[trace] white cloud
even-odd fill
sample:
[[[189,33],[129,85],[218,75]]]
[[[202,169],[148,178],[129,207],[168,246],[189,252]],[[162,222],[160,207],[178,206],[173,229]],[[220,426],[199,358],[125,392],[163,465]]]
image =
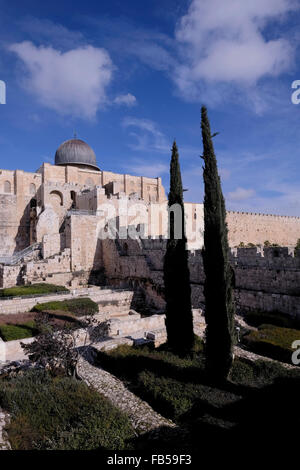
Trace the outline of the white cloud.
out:
[[[294,58],[294,45],[283,37],[271,37],[267,39],[264,35],[264,28],[271,21],[281,21],[284,15],[291,12],[299,7],[299,0],[253,0],[249,1],[233,0],[192,0],[187,14],[182,17],[178,23],[175,33],[179,55],[178,64],[173,69],[170,75],[176,84],[180,95],[189,101],[204,100],[213,105],[219,104],[224,98],[250,102],[255,111],[262,112],[265,108],[264,99],[255,91],[259,81],[265,77],[274,78],[287,70],[292,66]]]
[[[144,176],[149,177],[158,177],[169,172],[169,165],[158,162],[154,162],[150,165],[144,164],[143,161],[136,161],[136,162],[126,167],[129,171],[135,174]]]
[[[275,76],[284,71],[290,66],[293,56],[292,46],[284,39],[280,38],[266,40],[262,33],[263,28],[268,20],[281,18],[282,15],[296,8],[299,3],[293,0],[251,0],[251,2],[243,2],[235,0],[193,0],[187,14],[181,18],[176,31],[177,42],[182,45],[185,59],[178,71],[177,82],[179,87],[187,81],[196,82],[200,80],[213,80],[217,82],[234,82],[250,84],[267,75]]]
[[[122,123],[123,127],[128,128],[134,128],[139,131],[130,132],[130,136],[131,136],[135,139],[135,143],[130,144],[130,148],[137,151],[153,151],[165,153],[171,153],[171,145],[168,141],[164,134],[160,131],[156,123],[152,121],[147,119],[140,118],[126,117]]]
[[[79,31],[71,30],[60,24],[47,19],[43,19],[30,16],[27,16],[18,21],[19,28],[26,33],[26,36],[36,42],[40,41],[44,44],[51,45],[55,47],[63,48],[65,50],[80,46],[84,43],[84,35]]]
[[[98,109],[106,103],[106,89],[112,78],[113,64],[106,50],[89,46],[80,47],[66,52],[62,52],[51,47],[37,47],[31,42],[26,41],[10,45],[9,50],[17,54],[25,65],[26,77],[20,79],[24,87],[37,98],[41,104],[63,115],[69,115],[86,118],[94,118]]]
[[[219,174],[222,180],[225,181],[229,179],[231,175],[231,171],[229,169],[225,168],[220,168],[219,170]]]
[[[255,197],[255,190],[253,189],[247,189],[240,187],[238,187],[235,191],[231,192],[229,192],[227,196],[228,200],[233,201],[242,201],[253,197],[254,195]]]
[[[118,105],[125,105],[129,107],[135,106],[137,103],[136,97],[133,95],[129,93],[123,95],[119,95],[114,99],[114,103]]]

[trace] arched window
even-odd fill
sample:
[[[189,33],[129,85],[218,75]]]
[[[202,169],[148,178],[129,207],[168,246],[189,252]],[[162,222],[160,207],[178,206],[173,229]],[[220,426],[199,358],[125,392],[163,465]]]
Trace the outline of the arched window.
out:
[[[63,206],[63,195],[58,191],[52,191],[50,194],[50,201],[53,206],[57,206],[58,205]]]
[[[4,192],[7,193],[11,193],[11,183],[9,181],[5,181],[4,184]]]
[[[34,183],[31,183],[29,187],[29,190],[30,194],[35,194],[36,192],[36,187]]]

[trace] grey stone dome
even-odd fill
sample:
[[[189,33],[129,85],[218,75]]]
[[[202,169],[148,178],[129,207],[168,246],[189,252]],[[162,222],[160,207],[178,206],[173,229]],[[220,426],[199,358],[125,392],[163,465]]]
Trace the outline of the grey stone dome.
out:
[[[79,139],[74,138],[66,141],[61,144],[57,150],[55,156],[55,165],[71,165],[83,167],[90,167],[90,169],[99,170],[99,168],[97,165],[96,158],[95,154],[93,150],[88,144],[83,141]]]

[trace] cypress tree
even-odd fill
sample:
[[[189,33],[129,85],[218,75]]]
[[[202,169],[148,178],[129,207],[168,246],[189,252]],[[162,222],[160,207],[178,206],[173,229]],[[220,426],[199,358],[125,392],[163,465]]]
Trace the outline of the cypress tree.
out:
[[[210,377],[217,381],[226,380],[230,371],[233,360],[234,316],[235,311],[232,286],[233,282],[233,272],[229,260],[228,231],[226,221],[226,211],[217,164],[206,107],[202,107],[201,114],[201,124],[203,144],[203,152],[204,166],[203,170],[205,192],[204,203],[204,247],[202,251],[205,275],[204,293],[205,299],[205,313],[206,327],[205,338],[206,368]]]
[[[190,274],[188,264],[188,253],[186,249],[185,222],[182,181],[179,160],[179,155],[175,140],[172,147],[172,154],[170,166],[170,189],[168,198],[169,216],[169,237],[167,243],[167,248],[164,260],[164,278],[166,309],[166,324],[168,344],[173,351],[181,355],[184,355],[191,351],[194,343],[193,322],[191,299]],[[176,204],[180,212],[179,217],[170,210]]]

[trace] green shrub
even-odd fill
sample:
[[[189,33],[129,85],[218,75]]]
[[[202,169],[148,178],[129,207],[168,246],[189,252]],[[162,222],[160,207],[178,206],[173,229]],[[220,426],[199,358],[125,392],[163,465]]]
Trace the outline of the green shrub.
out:
[[[300,340],[300,330],[279,327],[267,324],[264,324],[259,327],[258,331],[252,331],[243,337],[243,341],[250,350],[258,354],[264,355],[277,360],[289,363],[291,363],[291,356],[294,351],[292,348],[292,343],[297,340]]]
[[[5,341],[9,341],[14,340],[29,338],[37,335],[39,331],[38,330],[35,321],[29,321],[23,324],[17,325],[8,324],[0,325],[0,334],[1,338]]]
[[[239,397],[229,392],[225,393],[221,390],[217,388],[213,388],[207,385],[196,383],[188,383],[168,377],[161,377],[153,372],[145,371],[139,374],[135,390],[141,397],[145,399],[160,412],[165,416],[176,421],[180,420],[185,414],[191,410],[195,403],[201,402],[203,410],[211,406],[217,407],[225,405],[236,401]]]
[[[42,312],[51,310],[52,311],[57,310],[69,312],[77,316],[91,315],[99,312],[98,304],[94,302],[89,298],[76,298],[74,299],[70,299],[62,301],[55,301],[38,304],[33,307],[31,311],[38,312]]]
[[[139,373],[145,370],[156,372],[163,376],[171,376],[178,379],[186,380],[190,380],[192,376],[197,376],[201,373],[202,367],[201,359],[196,356],[192,358],[190,357],[182,358],[177,356],[170,351],[164,350],[153,350],[148,347],[131,347],[125,345],[108,352],[100,352],[98,355],[98,360],[101,365],[120,377],[128,379],[133,379],[137,377]]]
[[[207,429],[205,425],[209,425],[209,430],[213,428],[218,430],[227,429],[234,423],[238,423],[243,405],[239,406],[245,396],[257,392],[268,384],[272,385],[277,378],[300,378],[300,369],[286,369],[283,365],[269,361],[260,360],[255,362],[241,358],[235,358],[229,382],[219,386],[212,385],[208,380],[204,372],[204,355],[201,351],[203,344],[200,340],[197,353],[191,357],[181,358],[166,349],[166,344],[154,350],[148,347],[138,347],[122,346],[111,351],[103,352],[98,355],[98,361],[103,367],[122,379],[126,381],[127,386],[137,395],[148,402],[157,412],[175,421],[182,426],[193,430],[194,423],[196,427],[191,435],[198,435],[202,431],[204,436]]]
[[[64,377],[51,378],[45,371],[33,371],[28,371],[21,376],[0,381],[0,405],[11,413],[11,421],[8,427],[9,440],[14,450],[48,449],[63,450],[87,450],[98,449],[121,450],[125,448],[126,440],[132,438],[134,433],[128,418],[108,402],[105,398],[82,382]]]
[[[66,287],[48,284],[39,283],[41,284],[36,284],[23,286],[19,286],[8,288],[0,289],[0,297],[11,297],[31,295],[35,295],[60,292],[70,292]]]
[[[276,326],[288,328],[299,328],[300,324],[299,320],[293,318],[278,311],[271,311],[271,312],[256,310],[252,310],[254,311],[247,312],[244,316],[246,322],[251,326],[258,327],[263,324],[270,324]]]
[[[253,361],[243,358],[236,358],[233,365],[230,377],[231,381],[240,385],[254,387],[263,387],[273,383],[275,379],[279,378],[294,377],[300,377],[300,370],[288,369],[279,363],[277,362],[261,360]]]

